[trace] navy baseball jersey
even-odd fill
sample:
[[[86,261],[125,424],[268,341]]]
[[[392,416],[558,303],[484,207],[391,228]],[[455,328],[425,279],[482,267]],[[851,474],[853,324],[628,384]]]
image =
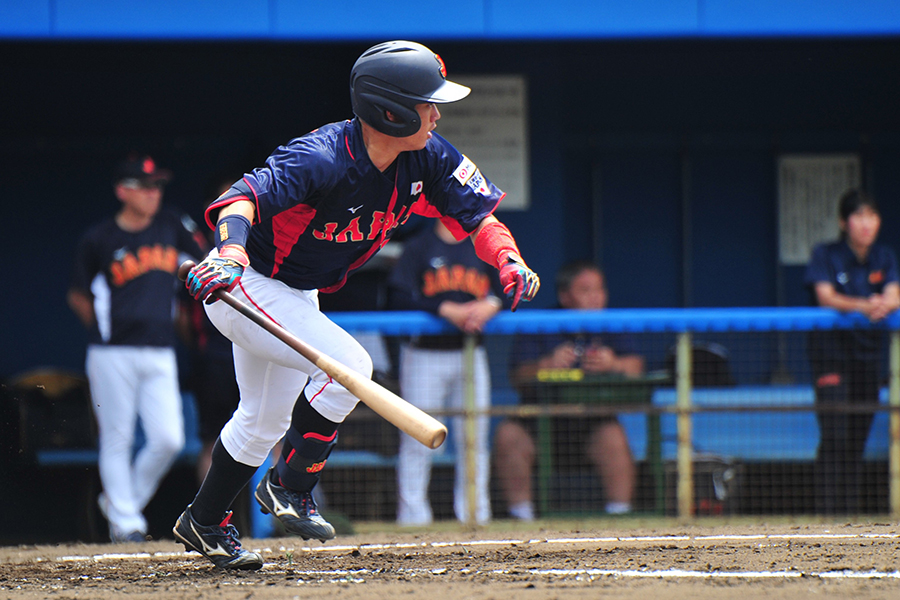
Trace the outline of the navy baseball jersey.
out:
[[[467,240],[454,244],[448,244],[439,238],[432,226],[405,243],[403,252],[389,278],[390,296],[390,308],[396,310],[422,310],[437,314],[440,304],[446,300],[461,303],[483,299],[489,296],[502,297],[502,289],[495,269],[477,257],[473,245]],[[449,349],[462,347],[463,335],[459,334],[443,336],[420,336],[412,342],[423,346]]]
[[[187,216],[181,217],[163,208],[148,227],[138,232],[123,231],[112,216],[86,231],[78,245],[71,283],[71,287],[93,295],[96,319],[90,334],[90,344],[169,347],[175,345],[174,310],[177,291],[182,287],[176,276],[178,266],[185,259],[197,260],[205,255],[195,223]]]
[[[450,245],[438,237],[432,226],[405,243],[403,252],[389,278],[392,295],[391,308],[398,310],[424,310],[436,314],[441,303],[446,300],[462,303],[494,295],[499,297],[499,281],[495,269],[477,257],[472,244],[467,241]]]
[[[332,293],[343,285],[349,273],[363,265],[389,240],[394,230],[413,214],[440,218],[459,240],[472,232],[483,219],[494,211],[504,194],[482,175],[475,165],[439,135],[434,134],[423,150],[403,152],[387,170],[382,172],[373,165],[365,148],[360,122],[354,120],[329,124],[278,148],[267,160],[265,167],[255,169],[209,206],[205,215],[208,225],[214,227],[211,215],[224,206],[240,199],[250,200],[255,206],[256,214],[246,247],[253,268],[264,275],[277,279],[296,289],[317,289]]]

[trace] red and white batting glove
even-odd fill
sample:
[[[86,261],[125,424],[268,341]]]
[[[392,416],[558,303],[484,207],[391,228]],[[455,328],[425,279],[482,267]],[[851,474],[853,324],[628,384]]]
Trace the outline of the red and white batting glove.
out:
[[[530,301],[534,298],[540,287],[540,280],[537,274],[531,270],[517,254],[509,253],[506,257],[506,263],[499,268],[499,275],[504,293],[512,299],[511,311],[515,311],[520,300]]]

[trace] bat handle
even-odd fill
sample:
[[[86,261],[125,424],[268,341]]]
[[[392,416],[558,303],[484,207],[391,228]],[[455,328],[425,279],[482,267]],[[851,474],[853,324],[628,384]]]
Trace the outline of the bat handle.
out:
[[[187,260],[181,264],[177,271],[177,276],[180,281],[185,281],[187,276],[191,269],[196,265],[192,260]]]

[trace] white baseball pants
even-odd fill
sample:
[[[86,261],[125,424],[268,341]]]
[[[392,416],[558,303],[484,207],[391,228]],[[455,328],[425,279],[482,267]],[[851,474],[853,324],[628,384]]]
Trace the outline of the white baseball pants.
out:
[[[406,346],[401,350],[400,385],[404,399],[427,412],[443,409],[463,410],[464,406],[463,352],[459,350],[432,350]],[[420,525],[432,523],[433,517],[428,495],[433,451],[401,432],[397,471],[398,493],[398,523],[402,525]],[[489,443],[489,417],[477,417],[476,422],[475,444],[476,522],[485,523],[491,519],[489,488],[490,466]],[[458,520],[466,522],[468,499],[466,484],[468,471],[465,454],[465,421],[463,417],[453,417],[452,422],[456,458],[454,492],[454,511]],[[490,405],[490,376],[486,351],[481,346],[475,349],[474,366],[475,410],[487,409]]]
[[[240,392],[239,407],[223,429],[220,437],[225,448],[236,461],[254,467],[262,465],[272,448],[289,428],[294,405],[303,390],[314,409],[327,419],[340,423],[351,412],[358,402],[357,398],[302,356],[270,333],[220,300],[205,307],[211,321],[234,345],[235,370]],[[232,292],[237,298],[255,307],[274,321],[315,348],[369,378],[372,374],[372,362],[367,352],[353,337],[330,320],[319,310],[317,290],[297,290],[279,281],[263,276],[248,266],[238,285]]]
[[[87,352],[86,367],[94,412],[97,419],[99,435],[99,472],[106,500],[106,515],[114,535],[124,535],[136,531],[147,533],[147,523],[142,512],[154,495],[160,483],[184,445],[184,426],[175,352],[170,348],[90,345]],[[139,417],[147,442],[132,459],[136,424]]]

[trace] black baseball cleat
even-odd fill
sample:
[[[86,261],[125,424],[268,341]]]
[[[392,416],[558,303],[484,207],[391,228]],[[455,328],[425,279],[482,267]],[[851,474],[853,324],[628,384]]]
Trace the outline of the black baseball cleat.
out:
[[[272,514],[279,519],[289,533],[300,536],[305,540],[312,539],[317,539],[324,542],[335,537],[335,528],[321,517],[310,492],[300,492],[288,489],[279,485],[273,479],[276,475],[272,466],[256,488],[255,496],[260,505],[263,513]]]
[[[217,567],[225,569],[258,570],[263,566],[263,560],[260,554],[242,549],[237,529],[229,522],[232,515],[230,510],[220,525],[216,526],[202,526],[193,519],[189,506],[178,519],[173,530],[175,538],[184,545],[186,550],[199,552],[213,562]]]

